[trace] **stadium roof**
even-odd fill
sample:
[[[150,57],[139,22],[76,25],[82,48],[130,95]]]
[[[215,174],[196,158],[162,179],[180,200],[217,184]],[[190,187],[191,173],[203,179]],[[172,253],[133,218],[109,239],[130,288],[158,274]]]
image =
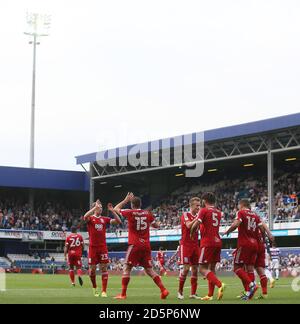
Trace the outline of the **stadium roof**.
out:
[[[278,131],[284,129],[300,126],[300,113],[296,113],[298,114],[293,114],[279,117],[262,120],[243,124],[204,131],[204,137],[205,143],[224,140],[243,136],[256,135]],[[93,163],[97,161],[97,152],[93,153],[77,156],[76,157],[76,163],[78,164]],[[162,148],[165,149],[173,147],[176,137],[172,137],[169,141],[159,140],[162,144]],[[118,156],[122,156],[125,152],[129,152],[132,147],[136,145],[128,145],[130,146],[115,149],[109,151],[116,151]],[[151,142],[146,142],[138,145],[145,148],[145,152],[150,151],[152,147]],[[184,143],[187,144],[193,144],[199,133],[193,133],[192,139],[192,143]],[[169,143],[165,145],[170,147],[164,146],[164,143]],[[104,156],[108,156],[105,153]]]
[[[19,168],[17,167],[0,167],[0,187],[26,188],[39,189],[71,190],[78,191],[89,191],[89,179],[85,173],[86,172],[53,170],[43,169]]]

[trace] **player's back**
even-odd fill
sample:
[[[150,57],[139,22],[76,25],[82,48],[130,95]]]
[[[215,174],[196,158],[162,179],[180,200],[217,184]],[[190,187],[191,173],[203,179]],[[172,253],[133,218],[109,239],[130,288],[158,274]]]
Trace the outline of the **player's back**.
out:
[[[81,256],[82,254],[82,248],[84,244],[84,242],[83,238],[80,234],[74,233],[72,234],[70,234],[66,239],[66,244],[68,247],[68,251],[69,255],[76,255]]]
[[[259,228],[260,223],[261,225],[261,221],[258,215],[254,212],[253,212],[249,209],[242,209],[244,210],[240,210],[237,214],[237,218],[241,221],[240,225],[238,229],[238,245],[241,246],[251,246],[255,248],[258,248]]]
[[[222,242],[220,236],[219,231],[222,215],[221,211],[214,207],[209,207],[207,208],[202,208],[200,212],[198,217],[201,221],[200,228],[201,240],[201,244],[200,242],[201,247],[218,247],[218,248],[222,247]]]
[[[132,209],[128,210],[122,210],[121,213],[123,217],[127,218],[128,224],[128,245],[135,245],[139,246],[150,245],[150,227],[152,223],[153,223],[155,219],[151,211],[139,209]]]

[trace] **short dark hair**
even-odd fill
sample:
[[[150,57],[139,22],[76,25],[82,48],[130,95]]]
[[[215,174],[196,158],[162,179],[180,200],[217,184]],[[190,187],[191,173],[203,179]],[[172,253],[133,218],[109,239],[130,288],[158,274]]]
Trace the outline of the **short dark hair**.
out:
[[[239,202],[240,205],[247,208],[251,208],[251,205],[249,200],[247,199],[241,199]]]
[[[140,208],[142,204],[141,199],[142,198],[137,197],[133,197],[133,199],[131,201],[132,206],[135,208]]]
[[[74,233],[78,232],[77,231],[77,227],[76,226],[72,226],[71,228],[71,232]]]
[[[202,198],[206,203],[211,204],[215,204],[216,200],[215,194],[211,192],[207,192],[203,194],[202,197]]]

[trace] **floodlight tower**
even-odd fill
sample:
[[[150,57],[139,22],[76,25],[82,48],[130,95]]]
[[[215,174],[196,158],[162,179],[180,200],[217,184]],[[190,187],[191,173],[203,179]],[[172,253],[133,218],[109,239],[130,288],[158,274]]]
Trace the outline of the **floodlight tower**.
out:
[[[45,36],[49,35],[50,26],[51,22],[51,16],[46,14],[31,13],[27,13],[26,18],[27,30],[23,33],[31,37],[30,38],[29,44],[33,46],[33,63],[32,82],[32,86],[31,109],[31,120],[30,143],[30,159],[29,164],[30,168],[34,168],[35,143],[35,95],[36,73],[36,46],[40,44],[39,40],[38,42],[39,37]]]

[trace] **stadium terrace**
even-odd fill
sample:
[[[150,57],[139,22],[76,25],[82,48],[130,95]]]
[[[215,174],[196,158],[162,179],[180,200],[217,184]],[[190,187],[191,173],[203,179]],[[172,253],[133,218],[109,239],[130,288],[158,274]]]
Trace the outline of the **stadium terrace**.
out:
[[[242,174],[250,169],[253,174],[259,169],[261,174],[267,177],[266,181],[268,193],[268,204],[273,207],[268,208],[269,227],[273,229],[273,220],[275,203],[274,190],[274,168],[283,161],[287,163],[299,160],[300,136],[300,113],[254,122],[196,133],[139,144],[83,155],[76,157],[77,164],[81,165],[89,176],[90,180],[90,201],[94,201],[95,197],[104,191],[113,191],[108,195],[108,199],[114,199],[113,192],[133,188],[139,191],[148,191],[150,197],[148,202],[152,205],[154,201],[171,192],[177,187],[183,186],[193,181],[185,176],[187,172],[201,164],[203,168],[199,178],[205,178],[208,174],[226,172],[240,169]],[[84,166],[89,164],[89,170]]]
[[[188,209],[188,202],[191,197],[198,196],[207,191],[212,191],[216,193],[218,207],[222,212],[221,229],[225,229],[235,218],[237,201],[242,198],[249,199],[253,207],[269,225],[279,245],[287,250],[287,260],[283,265],[288,273],[292,271],[290,264],[298,264],[297,257],[298,250],[292,248],[300,245],[300,213],[298,208],[300,175],[299,171],[300,151],[300,114],[286,116],[166,139],[118,148],[102,152],[76,156],[76,163],[83,166],[84,172],[4,167],[0,167],[0,258],[0,266],[7,268],[15,267],[24,271],[39,269],[46,271],[65,271],[63,252],[65,236],[70,233],[72,225],[79,226],[81,217],[93,202],[100,197],[106,216],[112,216],[105,206],[108,202],[117,203],[122,196],[131,191],[140,196],[144,207],[151,208],[155,216],[161,223],[161,229],[151,231],[151,244],[155,252],[162,244],[169,251],[168,259],[176,249],[181,235],[179,215]],[[121,226],[108,228],[107,239],[110,257],[113,261],[110,270],[119,271],[128,239],[127,225],[126,220]],[[233,233],[224,239],[223,268],[230,268],[230,258],[237,234]],[[203,165],[203,174],[199,177],[186,177],[186,171],[195,168],[196,164]],[[86,245],[88,241],[86,227],[82,226],[81,231]],[[154,156],[158,163],[154,166],[150,164]],[[197,148],[197,141],[201,142],[203,150]],[[87,268],[87,256],[85,251],[84,262]],[[115,166],[108,163],[113,159]],[[177,160],[178,152],[183,154]]]

